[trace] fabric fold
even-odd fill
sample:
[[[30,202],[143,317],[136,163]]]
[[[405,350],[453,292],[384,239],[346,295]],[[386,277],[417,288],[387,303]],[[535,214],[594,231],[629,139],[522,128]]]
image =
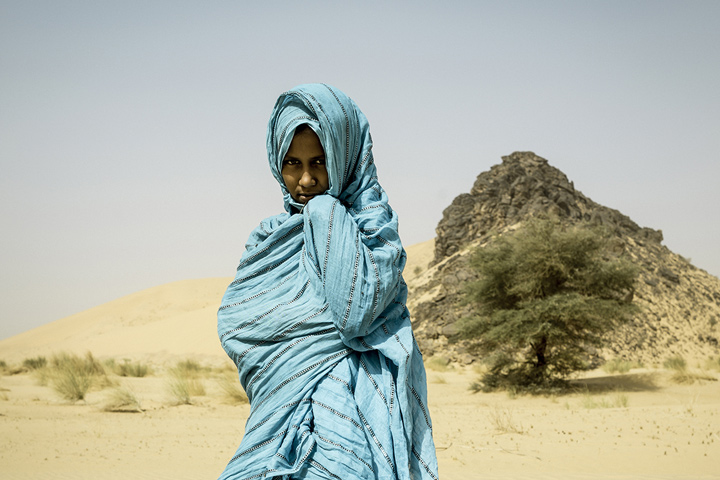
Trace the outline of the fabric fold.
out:
[[[297,478],[437,479],[437,468],[427,401],[425,373],[405,305],[408,290],[401,276],[406,256],[398,235],[398,221],[377,178],[367,120],[354,103],[340,91],[324,84],[301,85],[279,97],[268,126],[268,157],[271,169],[281,187],[287,212],[264,220],[249,238],[234,279],[226,291],[218,315],[218,332],[224,349],[237,365],[239,378],[250,399],[251,411],[240,446],[220,479],[244,479],[270,477]],[[320,139],[325,155],[330,189],[303,205],[295,202],[282,181],[282,163],[297,126],[308,123]]]

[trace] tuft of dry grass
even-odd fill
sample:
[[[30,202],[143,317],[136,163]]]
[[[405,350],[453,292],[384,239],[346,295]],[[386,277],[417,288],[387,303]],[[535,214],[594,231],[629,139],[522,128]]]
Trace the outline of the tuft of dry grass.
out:
[[[492,424],[499,433],[509,433],[522,434],[524,433],[524,429],[521,423],[517,422],[514,418],[512,409],[495,405],[489,410],[488,414]]]
[[[664,369],[679,371],[687,369],[687,361],[681,356],[677,355],[668,358],[664,360],[663,365]]]
[[[607,361],[602,367],[604,371],[610,374],[623,374],[628,373],[631,369],[636,368],[642,368],[642,364],[637,362],[633,362],[620,358],[615,358]]]
[[[431,381],[432,383],[437,384],[447,384],[447,381],[445,377],[441,375],[434,375]]]
[[[686,369],[673,372],[670,378],[673,382],[680,384],[684,384],[688,385],[692,384],[696,382],[711,381],[717,381],[716,377],[700,372],[692,372]]]
[[[39,370],[47,366],[47,359],[43,356],[39,356],[32,358],[27,358],[23,360],[22,366],[29,371]]]
[[[204,396],[206,393],[202,379],[200,378],[201,374],[205,374],[209,371],[193,360],[185,360],[179,362],[169,371],[170,377],[167,383],[168,392],[171,396],[172,401],[174,405],[192,404],[191,397],[198,396]]]
[[[122,363],[115,363],[114,361],[110,362],[111,370],[117,375],[123,377],[132,377],[141,378],[153,373],[151,369],[148,365],[141,362],[133,362],[128,359],[124,359]]]
[[[707,359],[705,362],[704,369],[713,371],[712,370],[720,372],[720,356],[716,356],[718,357],[712,357]]]
[[[128,387],[116,387],[111,392],[103,408],[104,411],[111,412],[120,412],[141,413],[143,410],[140,402],[137,398],[132,390]]]
[[[101,363],[96,360],[91,353],[87,352],[84,358],[71,353],[61,353],[53,356],[49,367],[39,370],[41,381],[48,381],[56,392],[65,399],[71,401],[84,400],[87,393],[93,386],[105,387],[112,385],[106,374],[105,370]]]
[[[209,373],[211,369],[202,365],[196,361],[191,359],[187,359],[185,360],[179,361],[176,365],[175,369],[181,371],[185,372],[185,375],[198,376]]]
[[[217,380],[218,384],[224,393],[226,401],[231,404],[245,404],[250,402],[244,390],[242,389],[235,370],[223,372]]]
[[[628,396],[623,393],[617,393],[609,398],[605,397],[598,398],[587,392],[583,397],[581,402],[583,407],[587,409],[610,408],[627,408],[629,404]]]
[[[441,356],[434,356],[425,361],[425,365],[427,369],[440,372],[444,372],[451,369],[450,362],[448,358]]]
[[[670,378],[673,382],[680,384],[692,384],[696,382],[709,381],[717,381],[715,377],[702,372],[700,373],[690,371],[687,367],[687,363],[683,357],[679,356],[674,356],[665,360],[663,364],[664,368],[672,371]]]

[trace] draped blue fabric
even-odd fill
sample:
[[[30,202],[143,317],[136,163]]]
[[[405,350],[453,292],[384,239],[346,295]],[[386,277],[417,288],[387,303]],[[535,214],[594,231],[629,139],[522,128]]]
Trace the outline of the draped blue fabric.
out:
[[[226,291],[218,315],[218,330],[222,345],[237,366],[241,382],[250,399],[251,409],[241,444],[220,479],[246,479],[270,477],[316,479],[437,479],[437,464],[427,403],[425,372],[405,304],[408,291],[402,277],[406,256],[398,235],[397,217],[378,181],[367,120],[352,100],[335,88],[322,84],[302,85],[279,96],[268,126],[267,145],[270,167],[283,192],[286,212],[264,220],[249,238],[235,278]],[[330,190],[303,205],[295,202],[284,185],[280,168],[297,126],[307,124],[317,133],[326,155]]]

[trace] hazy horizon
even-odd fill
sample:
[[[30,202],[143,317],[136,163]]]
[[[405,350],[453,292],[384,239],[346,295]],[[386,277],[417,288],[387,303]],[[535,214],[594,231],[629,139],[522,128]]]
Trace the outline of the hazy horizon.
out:
[[[401,235],[406,246],[431,239],[444,208],[458,195],[469,191],[476,177],[514,151],[533,151],[566,174],[579,191],[598,203],[618,210],[642,226],[663,230],[664,245],[715,276],[720,276],[720,187],[720,88],[720,1],[505,2],[462,1],[343,4],[327,1],[290,2],[46,1],[0,1],[0,131],[2,251],[0,339],[149,287],[184,279],[232,276],[248,235],[262,218],[282,211],[281,190],[270,174],[265,153],[265,126],[278,94],[300,83],[325,82],[340,88],[356,101],[369,119],[380,181],[400,219]]]

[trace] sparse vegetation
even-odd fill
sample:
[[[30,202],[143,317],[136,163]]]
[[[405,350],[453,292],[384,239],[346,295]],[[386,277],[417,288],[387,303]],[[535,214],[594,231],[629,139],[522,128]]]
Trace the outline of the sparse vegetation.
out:
[[[151,369],[148,365],[141,362],[132,362],[128,359],[124,359],[123,362],[118,364],[113,361],[112,369],[115,374],[122,377],[137,377],[139,378],[144,377],[151,373]]]
[[[677,371],[686,370],[687,366],[686,360],[681,356],[674,356],[666,359],[663,363],[663,367],[669,370],[673,370]]]
[[[106,386],[111,385],[104,368],[89,351],[84,358],[68,353],[61,353],[53,356],[50,367],[46,372],[54,390],[64,398],[71,401],[84,400],[87,393],[93,385]]]
[[[142,412],[143,410],[139,401],[132,390],[127,387],[116,387],[111,392],[103,408],[104,411],[113,412]]]
[[[522,425],[514,419],[512,408],[500,407],[496,405],[489,412],[489,417],[496,430],[501,433],[508,433],[523,434],[524,430]]]
[[[622,393],[618,393],[610,398],[604,397],[598,398],[586,392],[582,399],[582,406],[587,409],[606,408],[627,408],[629,403],[627,394]]]
[[[434,356],[425,361],[425,365],[427,369],[435,371],[442,372],[448,371],[451,367],[450,366],[450,362],[448,358],[441,356]]]
[[[663,367],[672,371],[671,377],[670,378],[673,382],[681,384],[692,384],[698,381],[716,381],[717,379],[713,376],[703,373],[692,372],[688,369],[686,360],[681,356],[674,356],[666,359],[663,363]]]
[[[623,374],[628,373],[631,369],[636,368],[642,368],[642,364],[619,358],[615,358],[608,361],[603,364],[602,369],[606,372],[610,374]]]
[[[546,391],[566,385],[566,379],[571,373],[590,368],[588,348],[602,346],[603,335],[614,327],[627,321],[637,309],[630,301],[638,269],[629,262],[610,253],[610,239],[596,230],[582,226],[567,226],[551,220],[533,220],[515,232],[497,238],[490,244],[476,251],[470,265],[481,275],[479,281],[469,283],[466,288],[466,301],[476,306],[477,315],[463,320],[460,326],[461,337],[475,341],[477,351],[486,357],[488,371],[481,379],[481,389],[487,391],[512,388],[531,392]]]
[[[189,375],[193,375],[198,376],[202,373],[209,373],[211,369],[207,367],[203,367],[201,364],[194,360],[190,359],[187,359],[182,361],[178,362],[175,368],[184,372]]]
[[[711,370],[720,371],[720,356],[716,356],[718,357],[712,357],[706,360],[705,365],[706,370]]]
[[[237,377],[236,371],[234,370],[223,372],[218,379],[218,384],[223,391],[227,402],[233,404],[240,404],[249,403],[248,397],[242,388]]]
[[[40,369],[46,367],[47,361],[44,356],[39,356],[37,357],[24,359],[22,364],[27,370],[32,371]]]
[[[173,403],[178,405],[185,404],[191,404],[191,397],[205,395],[206,392],[200,374],[208,371],[193,360],[185,360],[177,363],[170,371],[170,378],[167,383],[168,391],[172,397]]]

